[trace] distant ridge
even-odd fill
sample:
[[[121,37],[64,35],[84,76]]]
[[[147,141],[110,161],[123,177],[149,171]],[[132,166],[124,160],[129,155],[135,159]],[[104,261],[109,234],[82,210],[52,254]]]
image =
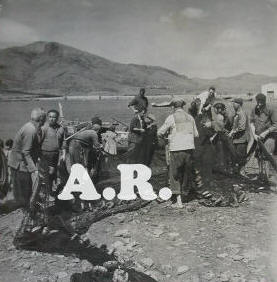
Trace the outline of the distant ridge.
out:
[[[137,92],[139,87],[147,87],[148,94],[156,95],[161,94],[172,94],[195,93],[207,88],[211,85],[217,87],[219,91],[231,94],[236,94],[252,92],[259,92],[262,84],[272,82],[277,82],[277,77],[271,77],[247,73],[232,77],[226,78],[223,77],[212,80],[193,78],[192,79],[168,69],[157,66],[151,66],[132,64],[123,64],[111,61],[99,56],[95,55],[55,42],[44,42],[40,41],[21,47],[13,47],[0,50],[0,89],[2,93],[6,90],[17,90],[20,92],[37,93],[59,95],[103,95],[132,95]]]

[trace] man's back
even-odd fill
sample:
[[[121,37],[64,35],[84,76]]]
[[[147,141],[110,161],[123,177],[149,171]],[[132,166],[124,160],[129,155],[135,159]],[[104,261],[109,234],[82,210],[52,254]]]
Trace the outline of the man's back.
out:
[[[11,150],[9,161],[9,166],[16,169],[18,168],[23,171],[31,171],[35,169],[34,164],[38,157],[39,151],[38,129],[36,127],[32,122],[28,122],[22,126],[20,130],[16,134],[14,141],[12,151]]]
[[[194,143],[194,137],[198,137],[198,133],[195,122],[193,117],[187,113],[182,109],[177,109],[173,114],[169,115],[165,122],[159,130],[157,134],[162,135],[169,131],[169,147],[170,151],[174,151],[194,149],[195,148]]]
[[[80,132],[75,135],[72,139],[78,140],[84,143],[85,145],[90,146],[97,146],[99,145],[98,136],[96,131],[92,129],[87,129],[85,130]]]

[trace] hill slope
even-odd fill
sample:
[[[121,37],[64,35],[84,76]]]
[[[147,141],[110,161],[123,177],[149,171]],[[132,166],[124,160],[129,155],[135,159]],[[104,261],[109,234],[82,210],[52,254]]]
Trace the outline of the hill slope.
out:
[[[196,78],[190,79],[173,71],[161,67],[129,64],[120,64],[92,54],[61,44],[53,42],[37,42],[21,47],[14,47],[0,50],[0,88],[2,91],[7,90],[14,90],[38,93],[60,95],[95,95],[100,94],[119,95],[132,94],[137,93],[139,87],[148,87],[147,94],[171,94],[196,93],[205,89],[213,85],[221,92],[231,94],[239,94],[251,92],[259,92],[262,84],[273,82],[277,82],[277,77],[270,77],[262,75],[254,75],[249,73],[227,78],[219,78],[212,80],[202,79]]]
[[[2,88],[44,92],[42,91],[73,95],[80,94],[84,95],[89,94],[94,91],[105,91],[117,94],[126,94],[130,92],[136,92],[138,87],[169,88],[182,89],[183,92],[185,86],[189,90],[195,89],[195,85],[193,81],[172,71],[159,67],[116,63],[95,55],[70,47],[57,43],[37,42],[26,46],[9,48],[0,51],[0,67],[2,84]]]
[[[212,80],[197,79],[196,77],[193,81],[198,83],[203,86],[209,87],[209,85],[214,85],[224,93],[235,94],[257,93],[261,91],[261,85],[273,82],[277,82],[277,77],[272,77],[264,75],[254,74],[248,73],[244,73],[239,75],[230,77],[222,77]]]

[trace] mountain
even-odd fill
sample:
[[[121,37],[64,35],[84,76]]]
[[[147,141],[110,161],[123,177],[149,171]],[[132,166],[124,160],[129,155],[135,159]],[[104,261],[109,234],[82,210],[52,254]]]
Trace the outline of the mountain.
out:
[[[60,95],[132,95],[138,92],[138,87],[147,87],[147,95],[194,93],[202,91],[212,85],[216,87],[219,92],[231,94],[239,94],[251,92],[259,92],[262,84],[273,82],[277,82],[277,77],[270,77],[262,75],[256,75],[248,73],[232,77],[223,77],[212,80],[195,78],[191,79],[175,72],[162,67],[131,64],[123,64],[111,61],[99,56],[94,55],[56,42],[36,42],[25,46],[8,48],[0,50],[0,89],[3,94],[6,91],[13,92]]]
[[[203,87],[203,86],[207,88],[211,85],[213,85],[223,93],[234,94],[238,94],[257,93],[261,91],[261,85],[273,82],[277,82],[277,77],[274,77],[263,75],[247,73],[243,73],[235,76],[229,77],[222,77],[215,79],[211,80],[194,78],[193,81],[197,83]]]
[[[28,92],[76,95],[87,95],[94,94],[98,92],[106,92],[112,94],[120,94],[137,93],[138,87],[147,87],[161,91],[173,88],[183,92],[185,88],[191,90],[195,88],[194,82],[189,79],[170,70],[161,67],[130,64],[120,64],[86,52],[61,44],[53,42],[37,42],[21,47],[14,47],[0,50],[0,78],[2,83],[1,89],[15,89]]]

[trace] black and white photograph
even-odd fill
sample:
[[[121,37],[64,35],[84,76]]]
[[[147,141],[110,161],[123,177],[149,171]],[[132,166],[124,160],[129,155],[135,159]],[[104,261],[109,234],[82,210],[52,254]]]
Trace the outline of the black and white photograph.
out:
[[[277,0],[0,0],[0,282],[277,282]]]

